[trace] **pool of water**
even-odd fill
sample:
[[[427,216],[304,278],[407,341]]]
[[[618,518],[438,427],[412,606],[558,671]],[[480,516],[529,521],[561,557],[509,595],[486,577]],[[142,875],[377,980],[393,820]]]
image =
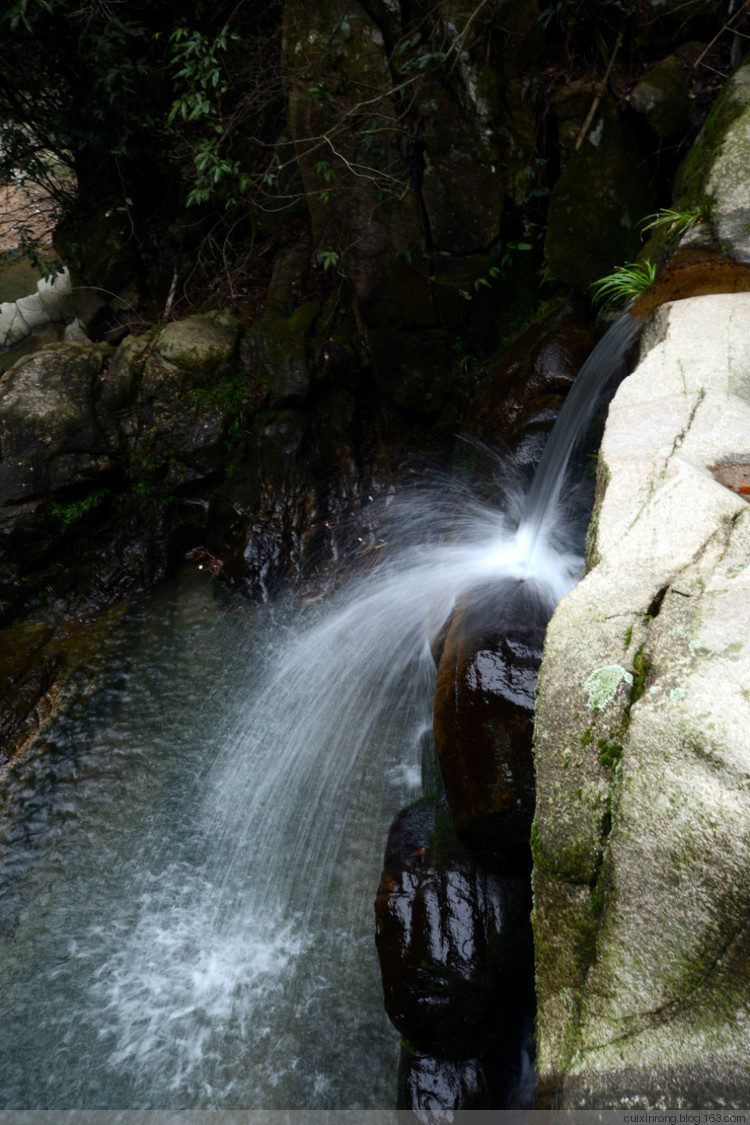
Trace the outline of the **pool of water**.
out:
[[[274,606],[256,606],[220,591],[205,574],[190,573],[135,603],[102,652],[102,688],[69,708],[33,753],[2,779],[7,818],[0,839],[0,979],[4,1047],[0,1057],[0,1106],[5,1109],[136,1108],[388,1108],[394,1105],[398,1039],[383,1013],[372,907],[389,820],[418,790],[417,747],[430,699],[421,668],[401,675],[386,707],[367,717],[367,687],[355,687],[345,715],[323,730],[316,705],[326,691],[326,651],[313,641],[301,652],[297,638],[328,612],[290,600]],[[332,691],[341,698],[349,690],[340,664]],[[307,666],[304,690],[284,684]]]

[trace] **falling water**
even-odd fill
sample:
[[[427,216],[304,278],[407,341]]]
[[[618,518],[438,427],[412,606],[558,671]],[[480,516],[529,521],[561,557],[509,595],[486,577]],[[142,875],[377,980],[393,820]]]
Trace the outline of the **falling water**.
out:
[[[584,362],[567,397],[544,450],[529,490],[522,522],[524,536],[532,543],[545,534],[559,518],[559,507],[571,456],[578,441],[586,431],[594,415],[610,398],[617,384],[626,373],[625,361],[628,350],[638,337],[643,322],[626,310],[614,322]]]
[[[111,656],[109,683],[93,699],[70,709],[34,755],[7,773],[8,830],[0,842],[6,870],[1,884],[0,981],[5,1013],[0,1108],[122,1107],[139,1108],[383,1108],[392,1105],[397,1040],[384,1017],[372,938],[371,906],[387,824],[399,807],[419,794],[419,742],[430,719],[435,674],[427,642],[448,616],[458,594],[495,580],[534,599],[547,615],[576,580],[581,560],[565,543],[565,526],[548,498],[558,498],[570,441],[567,436],[536,482],[519,528],[522,503],[509,496],[505,512],[469,504],[460,536],[444,490],[404,503],[394,499],[387,517],[392,545],[383,564],[323,602],[308,605],[289,597],[274,606],[252,606],[208,588],[195,574],[179,594],[162,590],[136,607]]]

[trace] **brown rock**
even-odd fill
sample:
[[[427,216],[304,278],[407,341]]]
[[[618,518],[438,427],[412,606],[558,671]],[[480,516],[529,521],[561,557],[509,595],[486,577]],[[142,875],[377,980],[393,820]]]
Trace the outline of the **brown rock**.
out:
[[[435,737],[447,801],[459,837],[485,866],[504,873],[520,873],[530,870],[529,836],[534,807],[534,777],[531,744],[536,673],[541,656],[545,624],[532,604],[523,605],[523,591],[509,586],[474,592],[456,608],[443,649],[438,671],[434,716]]]

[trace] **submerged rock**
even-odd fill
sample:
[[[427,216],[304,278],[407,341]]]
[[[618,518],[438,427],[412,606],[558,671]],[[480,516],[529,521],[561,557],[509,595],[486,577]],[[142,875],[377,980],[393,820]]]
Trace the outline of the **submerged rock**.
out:
[[[440,1059],[403,1048],[399,1066],[397,1085],[399,1107],[411,1109],[415,1114],[442,1113],[449,1110],[485,1110],[491,1103],[490,1088],[481,1059],[469,1059],[458,1061]]]

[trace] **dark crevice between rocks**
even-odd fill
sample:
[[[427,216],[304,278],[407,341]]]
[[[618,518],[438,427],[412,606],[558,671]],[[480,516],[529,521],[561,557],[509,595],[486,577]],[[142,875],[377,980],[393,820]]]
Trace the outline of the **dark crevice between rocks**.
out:
[[[660,589],[648,607],[646,613],[647,619],[652,620],[658,616],[665,596],[670,588],[670,585],[666,585]]]

